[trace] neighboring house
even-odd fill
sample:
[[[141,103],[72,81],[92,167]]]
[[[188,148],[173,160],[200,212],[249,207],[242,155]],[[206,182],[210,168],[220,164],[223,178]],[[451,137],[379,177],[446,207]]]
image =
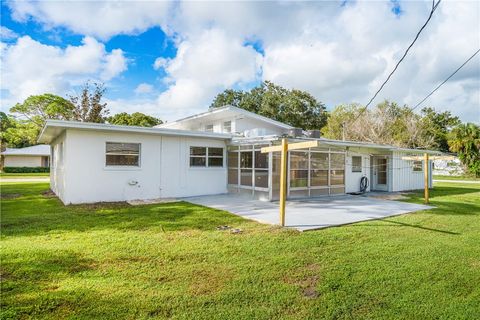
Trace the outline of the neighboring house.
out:
[[[8,148],[3,152],[1,153],[4,158],[4,167],[50,167],[50,145],[42,145],[38,145],[22,148]]]
[[[461,162],[456,156],[453,160],[434,160],[433,163],[433,175],[459,176],[465,173],[464,167]]]
[[[402,160],[403,156],[421,155],[425,152],[432,154],[437,153],[432,151],[403,149],[391,146],[357,142],[330,140],[319,137],[319,131],[306,132],[230,105],[200,114],[150,128],[76,122],[48,120],[38,141],[52,145],[51,188],[65,204],[197,196],[227,193],[246,193],[260,199],[274,200],[279,198],[279,153],[260,153],[260,147],[279,144],[283,136],[292,142],[317,139],[321,147],[289,152],[288,195],[289,199],[335,195],[359,191],[361,177],[367,177],[371,183],[366,191],[400,191],[424,188],[424,169],[421,161]]]

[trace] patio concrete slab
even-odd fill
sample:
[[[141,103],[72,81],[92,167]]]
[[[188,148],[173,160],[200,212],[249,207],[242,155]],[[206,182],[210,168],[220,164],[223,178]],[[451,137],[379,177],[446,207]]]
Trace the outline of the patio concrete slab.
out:
[[[386,200],[362,196],[341,195],[341,196],[329,197],[296,201],[287,201],[286,210],[286,226],[301,231],[311,230],[382,218],[433,208],[429,206],[396,201]],[[279,211],[278,202],[273,202],[254,200],[247,196],[235,194],[223,194],[225,195],[206,196],[186,198],[185,200],[192,203],[230,212],[245,218],[268,224],[279,224]]]

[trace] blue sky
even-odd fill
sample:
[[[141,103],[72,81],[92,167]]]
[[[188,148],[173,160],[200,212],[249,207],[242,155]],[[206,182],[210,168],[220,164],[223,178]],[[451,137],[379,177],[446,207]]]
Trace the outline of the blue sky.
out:
[[[205,110],[216,94],[228,88],[249,89],[266,79],[289,88],[296,88],[308,91],[330,108],[338,104],[356,102],[365,103],[391,69],[428,15],[431,1],[405,2],[395,0],[379,2],[358,1],[304,2],[196,2],[97,2],[85,1],[1,2],[2,47],[2,111],[30,95],[49,91],[63,96],[76,92],[85,80],[104,81],[108,89],[106,98],[112,112],[144,112],[169,120]],[[376,100],[389,99],[412,105],[420,100],[480,46],[480,6],[477,1],[441,2],[430,24],[398,71]],[[479,59],[476,59],[425,103],[440,110],[449,110],[471,121],[480,121]]]

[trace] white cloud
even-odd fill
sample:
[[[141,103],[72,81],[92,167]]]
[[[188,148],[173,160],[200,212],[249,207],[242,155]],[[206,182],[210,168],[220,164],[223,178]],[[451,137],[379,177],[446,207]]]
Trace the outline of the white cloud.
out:
[[[168,61],[168,59],[162,57],[158,57],[154,62],[153,66],[154,70],[158,70],[165,67],[167,65]]]
[[[9,45],[5,45],[2,51],[1,64],[2,81],[1,88],[9,93],[9,100],[20,101],[31,95],[49,92],[63,95],[74,86],[80,84],[89,78],[107,81],[117,76],[126,69],[126,61],[121,50],[114,50],[110,53],[105,50],[105,46],[93,38],[85,37],[80,46],[68,46],[64,49],[59,47],[46,45],[32,39],[28,35],[18,39],[16,43]]]
[[[158,97],[158,103],[160,108],[171,115],[183,115],[195,111],[204,110],[218,92],[235,85],[243,85],[256,80],[258,70],[261,57],[252,47],[246,46],[238,39],[228,37],[222,30],[210,29],[197,36],[180,42],[176,57],[172,59],[163,59],[160,64],[168,76],[165,81],[169,84],[169,88]]]
[[[104,57],[104,64],[103,69],[100,75],[100,78],[105,81],[109,80],[113,78],[127,69],[127,61],[123,54],[123,51],[120,49],[115,49],[109,54]]]
[[[3,40],[9,40],[14,39],[18,37],[18,34],[6,27],[2,26],[0,26],[0,38]]]
[[[148,106],[157,105],[160,111],[169,117],[179,116],[205,109],[215,94],[226,88],[247,86],[256,80],[271,80],[287,87],[308,90],[319,99],[331,106],[346,102],[366,103],[386,77],[428,16],[431,3],[427,1],[400,1],[402,13],[399,17],[392,12],[393,2],[350,1],[343,5],[336,1],[302,2],[185,2],[174,3],[154,2],[47,2],[10,2],[15,18],[20,21],[31,18],[44,24],[45,28],[65,27],[75,32],[106,39],[116,34],[137,34],[153,26],[159,26],[172,37],[177,47],[177,54],[174,58],[158,57],[153,64],[153,69],[164,71],[166,90]],[[387,98],[402,103],[415,104],[443,80],[480,46],[480,3],[476,1],[442,1],[430,22],[405,60],[375,102]],[[479,56],[471,62],[424,104],[436,106],[440,110],[451,110],[466,120],[480,121]],[[122,62],[115,63],[113,54],[111,70],[112,75],[122,71]],[[263,57],[245,43],[255,42],[263,48]],[[51,76],[50,81],[53,86],[59,86],[63,78]],[[107,70],[102,74],[106,78],[111,76]],[[95,69],[93,63],[86,66]]]
[[[153,90],[153,86],[150,84],[146,83],[142,83],[138,85],[134,91],[137,94],[142,94],[151,93]]]
[[[60,26],[65,27],[79,34],[94,36],[104,40],[118,34],[137,34],[142,32],[155,25],[162,25],[162,21],[166,18],[168,11],[172,4],[165,1],[143,1],[141,2],[129,1],[15,1],[11,1],[7,3],[12,11],[13,18],[18,21],[25,21],[32,18],[39,22],[43,23],[46,28],[52,28]]]

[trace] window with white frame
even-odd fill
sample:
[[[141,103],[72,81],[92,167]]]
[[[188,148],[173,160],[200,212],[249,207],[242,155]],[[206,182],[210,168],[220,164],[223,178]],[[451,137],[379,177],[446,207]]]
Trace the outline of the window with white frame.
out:
[[[140,143],[130,143],[110,142],[106,142],[106,166],[125,166],[140,167]]]
[[[213,147],[201,147],[192,146],[190,149],[190,167],[223,167],[223,148]]]
[[[423,168],[422,161],[413,161],[412,166],[412,170],[415,172],[419,172],[423,171]]]
[[[214,127],[213,124],[207,124],[209,125],[205,125],[205,131],[208,132],[212,132],[214,131],[213,128]]]
[[[232,131],[231,125],[231,121],[225,121],[223,124],[223,132],[227,133],[231,133]]]
[[[209,147],[208,149],[207,147],[208,161],[208,167],[223,167],[223,148],[217,148]]]
[[[352,156],[352,172],[362,172],[362,157],[360,156]]]

